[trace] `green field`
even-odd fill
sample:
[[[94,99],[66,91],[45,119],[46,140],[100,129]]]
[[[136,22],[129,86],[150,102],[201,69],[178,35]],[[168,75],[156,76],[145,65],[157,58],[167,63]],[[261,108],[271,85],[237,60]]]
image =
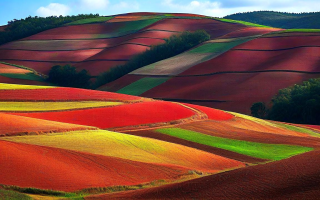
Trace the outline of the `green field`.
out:
[[[267,28],[271,28],[273,27],[257,24],[248,22],[237,20],[228,19],[222,18],[215,18],[215,19],[223,22],[236,23],[245,25],[253,27],[258,27]]]
[[[34,73],[21,74],[5,73],[0,73],[1,76],[5,76],[5,77],[18,79],[31,80],[36,81],[45,82],[45,80],[39,76],[34,74]]]
[[[207,43],[191,50],[187,53],[218,53],[225,52],[234,47],[248,41],[254,39],[252,38],[248,38],[244,39],[239,39],[234,41],[228,42],[211,43]]]
[[[14,191],[4,190],[0,189],[0,200],[32,200],[32,198],[24,194],[19,193]]]
[[[95,23],[104,22],[109,20],[113,18],[114,17],[104,17],[102,16],[100,17],[85,19],[78,20],[67,24],[65,25],[77,25],[86,24]]]
[[[119,93],[131,95],[140,95],[149,90],[167,81],[170,78],[156,78],[146,77],[132,83],[117,91],[117,93]]]
[[[307,152],[313,150],[313,148],[306,147],[300,146],[289,145],[275,144],[271,144],[252,142],[231,139],[212,136],[196,132],[178,128],[166,128],[162,129],[155,130],[158,132],[193,142],[227,150],[254,157],[263,159],[274,160],[279,160],[283,159],[299,154]]]

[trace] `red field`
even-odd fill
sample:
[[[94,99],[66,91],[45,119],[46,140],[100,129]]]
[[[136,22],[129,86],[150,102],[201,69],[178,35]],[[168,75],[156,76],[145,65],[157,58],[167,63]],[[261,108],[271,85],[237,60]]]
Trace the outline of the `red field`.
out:
[[[318,59],[319,50],[320,48],[299,48],[297,49],[286,50],[280,51],[251,51],[231,50],[214,59],[204,62],[189,69],[185,71],[179,75],[187,75],[206,74],[219,72],[238,71],[248,71],[271,70],[292,70],[314,72],[320,72],[320,69],[318,65],[319,57]]]
[[[233,118],[234,116],[228,113],[221,110],[219,110],[211,108],[190,104],[185,104],[187,103],[183,104],[186,105],[190,107],[194,108],[203,112],[207,115],[209,119],[219,121],[229,120]]]
[[[77,100],[75,101],[88,100],[95,100],[118,101],[130,101],[139,100],[142,98],[134,96],[127,95],[114,93],[89,90],[73,88],[48,88],[44,89],[40,89],[20,90],[0,90],[0,100],[33,101],[70,101]]]
[[[0,141],[0,184],[13,185],[21,187],[30,187],[44,189],[49,189],[67,191],[72,191],[94,187],[105,187],[119,185],[135,185],[161,179],[174,179],[180,175],[187,174],[188,170],[180,167],[137,162],[113,157],[102,156],[86,153],[60,149],[40,146]]]
[[[19,116],[12,115],[1,113],[0,114],[0,136],[26,135],[34,134],[38,134],[52,132],[60,132],[76,130],[94,129],[96,128],[90,127],[64,123],[42,120],[38,119]]]
[[[0,48],[0,61],[1,59],[26,60],[44,61],[48,61],[77,62],[82,61],[102,51],[102,49],[81,50],[73,51],[41,51],[33,52],[35,51],[14,50],[1,50]]]
[[[96,24],[84,24],[82,25],[64,26],[48,30],[29,37],[24,39],[29,40],[44,40],[63,39],[93,39],[97,36],[103,33],[105,34],[107,33],[111,33],[115,31],[124,25],[123,23],[100,23]]]
[[[194,102],[197,104],[216,108],[226,110],[248,114],[250,113],[250,108],[253,103],[261,101],[268,102],[277,93],[279,89],[285,88],[297,83],[300,83],[311,78],[317,78],[319,75],[283,72],[268,72],[264,73],[249,73],[221,74],[212,76],[194,77],[173,78],[162,84],[142,94],[142,96],[153,98],[199,100],[209,100],[206,102]],[[228,102],[215,102],[215,100],[224,101]],[[270,83],[272,83],[272,87],[270,87]]]
[[[248,27],[250,28],[246,28],[235,31],[227,34],[219,38],[231,38],[244,37],[257,35],[261,35],[276,31],[279,31],[283,29],[272,28],[268,28],[252,27]]]
[[[238,49],[246,49],[261,50],[265,50],[284,49],[297,47],[304,46],[320,46],[320,35],[318,36],[303,36],[283,37],[273,37],[263,38],[265,37],[255,39],[248,42],[242,44],[236,47]]]
[[[139,76],[127,74],[128,75],[124,75],[126,76],[121,77],[115,81],[112,82],[100,87],[99,90],[105,90],[115,92],[128,85],[132,83],[145,77],[147,76]]]
[[[11,114],[49,120],[70,123],[83,125],[94,126],[103,129],[117,127],[132,126],[155,123],[172,121],[190,117],[194,115],[195,113],[189,109],[174,103],[159,101],[150,101],[152,102],[147,102],[131,104],[127,104],[119,106],[103,108],[98,108],[79,110],[59,112],[48,112],[26,113],[13,113]]]
[[[88,59],[86,60],[97,60],[101,59],[118,60],[129,60],[133,56],[137,54],[141,53],[150,48],[142,45],[130,44],[122,44],[111,48],[109,48],[104,50],[91,57]]]
[[[159,199],[161,196],[161,199],[317,199],[320,195],[320,184],[319,175],[320,155],[319,151],[313,151],[284,160],[261,165],[253,166],[239,169],[224,173],[209,176],[184,182],[153,188],[136,191],[113,194],[88,197],[87,199]]]

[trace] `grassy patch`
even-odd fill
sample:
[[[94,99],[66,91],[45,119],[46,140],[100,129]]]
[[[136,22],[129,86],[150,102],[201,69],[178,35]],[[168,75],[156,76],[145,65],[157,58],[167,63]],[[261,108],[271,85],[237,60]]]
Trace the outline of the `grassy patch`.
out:
[[[82,196],[82,194],[66,192],[61,191],[49,190],[34,188],[24,188],[16,186],[14,186],[0,185],[5,189],[7,189],[4,191],[12,192],[16,193],[19,192],[18,194],[22,193],[26,193],[21,195],[29,194],[42,195],[46,196],[65,197],[71,199],[83,199]],[[0,191],[0,198],[1,196],[1,189]],[[31,198],[27,196],[29,200]],[[1,197],[0,200],[2,200]]]
[[[214,18],[217,20],[224,22],[235,23],[242,24],[247,26],[256,27],[268,28],[272,28],[273,27],[257,24],[248,22],[237,20],[228,19],[222,18]]]
[[[299,127],[287,124],[282,123],[278,123],[274,122],[279,126],[285,128],[289,130],[290,130],[294,131],[308,134],[312,136],[319,137],[320,135],[320,134],[317,133],[313,131],[306,128]]]
[[[117,91],[117,93],[119,93],[131,95],[140,95],[145,92],[167,81],[170,78],[157,78],[145,77],[147,78],[143,78],[135,82],[130,84],[123,88]]]
[[[1,76],[4,76],[10,78],[19,79],[30,80],[35,81],[46,82],[44,81],[46,80],[41,77],[33,73],[22,74],[8,73],[0,73]]]
[[[157,132],[158,132],[176,137],[186,140],[194,142],[231,151],[250,156],[258,158],[266,159],[271,160],[279,160],[283,159],[299,154],[313,150],[313,148],[306,147],[300,146],[289,145],[275,144],[269,144],[230,139],[212,136],[192,131],[182,129],[178,128],[166,128],[164,129],[158,129]]]
[[[56,111],[65,110],[80,109],[91,108],[109,106],[115,106],[123,104],[122,102],[117,102],[95,101],[71,101],[69,102],[0,102],[0,111]]]
[[[195,48],[188,52],[189,53],[216,53],[225,52],[234,47],[250,40],[254,38],[249,38],[251,39],[241,39],[229,42],[213,43],[207,43],[196,48]]]
[[[104,22],[109,20],[113,18],[114,17],[106,17],[100,16],[102,17],[98,17],[85,19],[78,20],[67,24],[65,25],[77,25],[86,24],[95,23]]]
[[[288,29],[283,31],[279,32],[281,33],[285,33],[296,32],[320,32],[320,29]]]
[[[19,193],[15,191],[5,190],[0,189],[0,200],[32,200],[32,198],[24,194]]]
[[[163,18],[156,18],[152,19],[142,20],[135,21],[125,22],[125,25],[114,32],[117,32],[119,34],[128,33],[136,31],[146,27],[162,19]]]

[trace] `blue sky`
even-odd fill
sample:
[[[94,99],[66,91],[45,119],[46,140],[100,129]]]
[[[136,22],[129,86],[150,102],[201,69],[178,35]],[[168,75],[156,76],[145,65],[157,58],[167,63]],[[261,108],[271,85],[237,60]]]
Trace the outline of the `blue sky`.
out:
[[[98,13],[101,15],[108,15],[131,12],[143,12],[147,11],[152,12],[163,12],[190,13],[201,14],[209,16],[222,17],[226,15],[238,12],[262,10],[270,10],[292,12],[303,12],[320,11],[320,0],[0,0],[0,11],[1,15],[0,20],[0,25],[7,24],[8,21],[14,19],[20,19],[29,16],[37,16],[66,15],[72,15],[90,13]]]

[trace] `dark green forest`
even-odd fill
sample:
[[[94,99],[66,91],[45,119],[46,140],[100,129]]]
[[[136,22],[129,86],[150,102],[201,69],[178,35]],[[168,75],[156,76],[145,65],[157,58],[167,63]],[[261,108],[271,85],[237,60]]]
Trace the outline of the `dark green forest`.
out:
[[[275,95],[270,103],[272,106],[269,108],[267,108],[266,104],[262,102],[258,102],[252,105],[251,110],[251,114],[256,117],[260,118],[273,120],[278,121],[295,123],[320,125],[320,78],[316,79],[311,79],[302,83],[303,84],[297,84],[293,86],[279,90],[278,94]]]
[[[24,38],[46,30],[58,27],[64,24],[83,19],[99,17],[99,14],[79,14],[81,15],[71,16],[58,16],[60,17],[55,16],[45,17],[37,17],[39,16],[32,17],[30,16],[24,19],[17,20],[17,19],[12,20],[8,22],[8,25],[4,32],[0,32],[0,45],[8,42]]]
[[[238,13],[226,16],[224,18],[228,19],[239,20],[258,24],[275,27],[279,28],[292,29],[320,29],[320,12],[300,13],[290,13],[270,11],[253,11],[255,12],[250,12]]]

